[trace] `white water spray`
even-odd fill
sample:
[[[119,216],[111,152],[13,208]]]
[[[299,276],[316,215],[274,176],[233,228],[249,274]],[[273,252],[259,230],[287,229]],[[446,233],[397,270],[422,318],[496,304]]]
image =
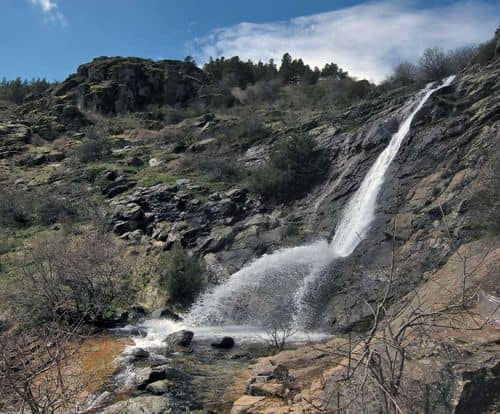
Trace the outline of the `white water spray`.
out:
[[[265,326],[269,317],[278,316],[295,323],[298,329],[302,329],[308,319],[311,306],[306,304],[306,298],[323,269],[336,259],[349,256],[366,236],[374,218],[377,199],[387,171],[409,130],[414,117],[434,92],[450,84],[455,76],[451,76],[435,87],[431,84],[417,94],[416,101],[411,103],[412,110],[364,178],[359,188],[345,207],[332,241],[321,240],[312,244],[280,250],[272,254],[262,256],[231,276],[227,282],[204,294],[194,305],[181,324],[175,323],[175,327],[201,326],[204,332],[217,331],[216,325],[232,330],[238,325],[246,335],[252,331],[257,332],[259,327]],[[155,340],[155,324],[150,324],[146,340],[151,339]],[[162,337],[169,333],[162,330]]]

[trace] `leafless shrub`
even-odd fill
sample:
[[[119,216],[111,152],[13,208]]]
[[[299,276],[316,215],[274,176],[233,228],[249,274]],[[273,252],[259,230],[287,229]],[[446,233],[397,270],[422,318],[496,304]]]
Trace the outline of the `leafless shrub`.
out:
[[[53,321],[38,327],[30,333],[24,332],[15,334],[11,331],[0,333],[0,411],[7,412],[42,414],[51,414],[65,412],[75,412],[75,404],[81,396],[84,388],[92,380],[71,366],[71,357],[78,350],[74,344],[80,329],[78,325],[71,329],[62,327],[60,323]]]
[[[28,191],[19,190],[13,187],[6,186],[6,191],[0,192],[0,226],[9,227],[26,227],[34,224],[49,225],[68,217],[73,217],[77,216],[77,210],[73,202],[61,194],[45,194],[38,190]]]
[[[469,309],[475,303],[477,290],[471,280],[473,276],[489,254],[489,249],[478,262],[471,265],[466,254],[457,249],[456,253],[461,263],[460,292],[449,291],[450,299],[447,303],[430,303],[418,288],[396,304],[391,304],[390,299],[391,291],[398,276],[397,251],[393,248],[391,265],[387,272],[387,283],[381,296],[376,303],[370,303],[363,298],[357,298],[371,310],[372,321],[368,333],[354,343],[349,342],[331,352],[332,356],[340,360],[337,370],[333,373],[329,382],[323,384],[324,388],[323,398],[312,400],[305,398],[305,402],[316,412],[324,413],[377,412],[387,414],[401,414],[411,412],[432,412],[432,406],[438,398],[440,404],[447,404],[446,384],[441,384],[444,391],[430,390],[426,377],[420,381],[412,379],[408,374],[414,358],[414,352],[434,334],[443,329],[462,330],[480,330],[488,322],[488,318],[482,322],[476,319]],[[443,225],[449,237],[453,238],[443,213]]]
[[[266,338],[265,339],[268,344],[274,349],[278,351],[284,349],[287,342],[296,332],[289,320],[285,320],[278,315],[275,315],[275,317],[270,318],[265,325]]]
[[[461,47],[450,51],[448,53],[449,58],[451,67],[453,72],[457,73],[470,64],[477,52],[477,48],[470,46]]]
[[[417,81],[419,75],[417,66],[415,64],[408,62],[402,62],[395,67],[394,72],[392,76],[389,81],[398,84],[402,85],[406,85],[411,84]]]
[[[279,98],[282,85],[280,79],[274,79],[272,80],[267,80],[259,81],[252,85],[247,86],[245,90],[238,89],[231,92],[244,104],[256,104],[264,102],[267,103],[273,103]]]
[[[33,326],[55,320],[60,320],[63,315],[65,323],[73,324],[82,319],[88,324],[105,325],[108,321],[118,317],[124,308],[133,300],[134,288],[131,282],[131,270],[119,252],[118,247],[106,233],[91,230],[88,234],[77,236],[71,236],[63,234],[51,237],[42,237],[36,240],[31,248],[26,250],[18,266],[21,271],[18,277],[1,292],[5,302],[22,326]]]
[[[110,154],[110,146],[102,131],[102,130],[92,127],[87,130],[85,139],[72,149],[72,155],[79,162],[84,164],[100,160]]]
[[[441,48],[435,47],[425,49],[423,54],[420,58],[418,64],[423,77],[426,80],[438,80],[451,74],[451,64],[449,55]]]

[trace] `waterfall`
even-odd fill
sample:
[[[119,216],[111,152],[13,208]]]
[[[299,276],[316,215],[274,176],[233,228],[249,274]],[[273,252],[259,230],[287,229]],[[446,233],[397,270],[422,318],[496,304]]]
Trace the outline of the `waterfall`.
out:
[[[314,296],[314,286],[325,267],[336,259],[349,256],[366,236],[374,218],[377,198],[384,181],[385,174],[409,131],[413,119],[432,93],[450,84],[454,80],[453,76],[446,79],[439,85],[430,84],[417,94],[416,98],[409,104],[411,112],[401,124],[398,131],[393,135],[388,145],[379,156],[364,178],[359,188],[346,205],[331,242],[320,240],[314,243],[298,247],[282,249],[274,253],[262,256],[231,276],[227,282],[202,295],[185,316],[183,324],[187,326],[221,326],[232,327],[236,326],[263,327],[274,318],[295,322],[297,328],[304,328],[311,306],[306,303],[309,296]]]
[[[349,202],[344,210],[343,215],[336,229],[334,237],[331,243],[331,247],[335,255],[339,257],[347,257],[354,251],[357,246],[365,237],[370,225],[374,218],[377,197],[383,184],[385,175],[391,163],[398,152],[403,140],[408,133],[412,122],[415,116],[425,103],[430,96],[436,91],[450,84],[456,76],[450,76],[444,80],[442,84],[432,88],[432,83],[427,85],[425,89],[419,93],[421,97],[413,110],[400,126],[398,130],[392,137],[389,144],[379,156],[364,178],[359,188]]]

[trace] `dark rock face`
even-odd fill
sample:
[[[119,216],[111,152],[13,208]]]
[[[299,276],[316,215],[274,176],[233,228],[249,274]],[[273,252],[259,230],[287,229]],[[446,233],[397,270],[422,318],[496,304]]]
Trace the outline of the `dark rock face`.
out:
[[[206,81],[205,74],[192,63],[170,60],[155,61],[137,58],[107,57],[101,57],[79,67],[76,74],[72,75],[58,87],[54,91],[55,96],[69,98],[79,108],[105,114],[111,114],[141,111],[151,104],[164,105],[182,104],[190,100],[197,95],[198,90]]]
[[[37,99],[24,103],[19,109],[20,115],[31,125],[31,132],[48,141],[52,141],[58,137],[63,133],[71,131],[77,131],[91,124],[91,123],[73,102],[68,100],[66,96],[62,97],[55,96],[51,94],[47,94]]]
[[[235,346],[235,342],[233,338],[231,337],[223,337],[220,341],[211,344],[212,347],[220,349],[230,349],[234,347]]]
[[[194,332],[187,330],[180,330],[182,331],[175,332],[171,334],[163,341],[167,346],[167,348],[171,349],[175,349],[177,347],[181,347],[188,348],[194,336]]]

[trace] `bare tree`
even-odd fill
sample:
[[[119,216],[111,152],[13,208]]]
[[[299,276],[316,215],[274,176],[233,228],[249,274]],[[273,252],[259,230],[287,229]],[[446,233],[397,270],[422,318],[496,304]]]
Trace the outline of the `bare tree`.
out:
[[[426,48],[418,63],[420,70],[425,80],[438,80],[442,78],[451,74],[451,69],[450,58],[448,54],[441,48],[436,47]]]
[[[448,287],[442,287],[450,299],[455,297],[446,303],[430,300],[425,293],[417,289],[396,304],[392,304],[389,297],[399,270],[394,246],[384,292],[376,303],[370,303],[362,297],[356,298],[370,309],[372,322],[367,334],[352,344],[350,340],[330,353],[338,360],[338,367],[328,384],[324,383],[324,397],[317,400],[304,399],[313,411],[325,413],[370,412],[378,412],[386,414],[428,411],[428,395],[430,391],[425,381],[414,383],[408,376],[408,367],[420,345],[424,343],[435,333],[442,329],[463,330],[480,330],[492,319],[487,314],[482,322],[469,310],[476,302],[478,290],[472,279],[491,251],[486,250],[483,256],[471,264],[468,256],[457,247],[456,253],[461,263],[461,273],[459,279],[460,291],[447,291]],[[452,237],[443,212],[443,223],[448,236]],[[495,314],[499,309],[492,309],[490,313]],[[396,220],[393,233],[396,234]]]
[[[418,78],[418,69],[416,65],[412,63],[408,62],[402,62],[395,67],[391,80],[399,83],[403,85],[414,83]]]
[[[274,349],[279,350],[283,350],[287,342],[296,332],[292,325],[289,321],[283,320],[278,317],[268,321],[265,330],[267,335],[266,340]]]
[[[82,326],[78,324],[71,328],[63,328],[60,321],[55,321],[39,327],[36,331],[16,333],[10,331],[2,333],[0,339],[0,411],[7,412],[42,414],[48,414],[68,412],[74,412],[76,403],[81,396],[84,388],[90,381],[80,370],[74,370],[71,365],[72,357],[77,350],[75,343]]]

